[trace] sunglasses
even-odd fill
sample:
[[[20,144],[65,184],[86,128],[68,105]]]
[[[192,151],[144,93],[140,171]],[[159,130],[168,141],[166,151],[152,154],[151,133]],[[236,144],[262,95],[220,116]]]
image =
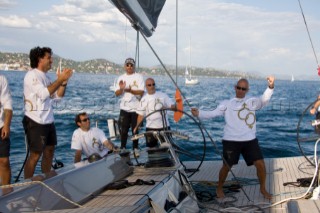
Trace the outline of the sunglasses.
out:
[[[155,86],[155,83],[151,84],[147,84],[148,87]]]
[[[133,67],[134,65],[130,63],[127,63],[126,66],[129,67]]]
[[[242,87],[238,86],[236,86],[237,91],[238,90],[247,91],[247,88]]]
[[[90,118],[86,118],[82,120],[79,121],[84,122],[90,121]]]

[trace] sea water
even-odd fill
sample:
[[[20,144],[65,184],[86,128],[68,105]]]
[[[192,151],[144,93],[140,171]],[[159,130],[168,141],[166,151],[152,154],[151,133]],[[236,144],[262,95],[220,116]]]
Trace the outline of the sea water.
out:
[[[291,81],[276,80],[274,93],[268,106],[256,112],[257,136],[265,157],[284,157],[301,155],[297,140],[297,125],[301,137],[315,136],[311,123],[315,116],[309,114],[308,108],[316,99],[320,90],[318,81]],[[91,119],[91,126],[98,126],[108,135],[107,119],[117,119],[119,114],[119,100],[109,88],[113,83],[117,75],[79,73],[75,72],[69,82],[65,96],[61,102],[54,106],[55,118],[55,123],[57,131],[58,143],[55,153],[55,160],[60,161],[65,165],[72,164],[74,157],[74,150],[70,149],[72,133],[77,128],[74,121],[75,115],[81,112],[87,112]],[[204,120],[199,123],[190,114],[190,107],[196,107],[205,110],[214,110],[220,101],[235,96],[234,86],[237,79],[203,77],[199,77],[200,84],[191,86],[184,86],[184,78],[178,77],[178,84],[184,97],[184,109],[186,113],[178,124],[173,121],[173,112],[167,112],[171,125],[171,129],[179,131],[189,136],[189,141],[177,140],[177,144],[194,155],[193,160],[202,155],[205,150],[205,160],[220,160],[221,140],[223,132],[224,118],[219,118]],[[26,154],[25,137],[21,122],[24,114],[23,103],[23,80],[26,72],[10,71],[1,71],[0,73],[6,76],[9,82],[13,100],[13,109],[14,113],[11,126],[11,154],[10,159],[12,170],[12,182],[22,167]],[[174,99],[175,87],[168,76],[154,76],[157,90],[163,91]],[[250,89],[247,95],[254,96],[261,96],[267,87],[267,79],[259,80],[249,79]],[[307,154],[312,154],[315,140],[300,144],[302,150]],[[140,140],[140,146],[145,148],[145,140]],[[53,81],[56,77],[54,73],[48,73]],[[128,139],[128,149],[133,144]],[[38,164],[37,172],[41,171]],[[120,144],[118,140],[113,143]],[[183,159],[188,160],[188,155]]]

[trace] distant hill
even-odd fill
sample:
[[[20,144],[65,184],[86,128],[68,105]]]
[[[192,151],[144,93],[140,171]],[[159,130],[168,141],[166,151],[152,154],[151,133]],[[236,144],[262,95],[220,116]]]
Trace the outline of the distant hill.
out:
[[[63,58],[57,55],[54,55],[54,60],[52,68],[54,70],[58,69],[60,58],[61,60],[61,67],[68,67],[75,70],[77,72],[99,73],[114,74],[119,74],[123,73],[123,66],[121,63],[120,65],[105,59],[94,59],[81,62]],[[30,69],[29,55],[25,53],[10,53],[0,52],[0,70],[8,69],[9,70],[18,70],[25,71]],[[192,67],[192,74],[196,76],[208,76],[224,78],[238,78],[242,77],[251,78],[261,78],[261,76],[250,73],[221,70],[218,70],[214,68],[204,68]],[[163,75],[166,73],[161,66],[155,66],[151,67],[140,67],[138,71],[145,74],[154,75]],[[175,66],[171,65],[166,65],[167,70],[173,75],[175,75]],[[185,67],[178,67],[178,75],[184,75]]]

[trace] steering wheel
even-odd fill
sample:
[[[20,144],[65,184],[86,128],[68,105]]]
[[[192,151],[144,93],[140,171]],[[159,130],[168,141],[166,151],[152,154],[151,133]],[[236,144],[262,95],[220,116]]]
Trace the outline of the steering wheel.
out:
[[[161,113],[164,124],[166,122],[164,117],[168,115],[167,111],[180,112],[184,115],[179,122],[175,123],[170,118],[170,130],[165,129],[158,134],[166,134],[168,141],[173,149],[180,162],[184,167],[185,170],[189,178],[198,171],[202,164],[205,158],[206,150],[206,142],[204,133],[198,121],[191,115],[183,111],[166,108],[164,109],[156,110],[144,117],[142,121],[137,125],[141,132],[141,125],[146,122],[146,119],[156,113]],[[183,163],[183,161],[197,161],[196,168],[194,169],[188,169]],[[148,134],[154,134],[154,131],[148,131],[148,132],[140,133],[131,137],[132,140],[138,139],[143,137]],[[196,152],[192,152],[191,150],[196,150]]]
[[[309,112],[311,108],[318,100],[317,100],[312,103],[308,105],[301,115],[297,126],[297,142],[301,153],[305,158],[311,165],[315,166],[315,162],[314,162],[307,156],[313,155],[314,153],[314,145],[306,142],[316,142],[320,137],[320,126],[316,125],[315,122],[318,121],[314,117],[312,118]]]

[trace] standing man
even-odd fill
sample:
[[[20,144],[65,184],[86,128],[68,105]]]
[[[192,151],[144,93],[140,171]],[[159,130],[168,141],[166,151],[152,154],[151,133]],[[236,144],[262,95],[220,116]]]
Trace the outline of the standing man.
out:
[[[12,100],[10,91],[9,86],[7,80],[5,76],[0,75],[0,131],[1,135],[0,140],[0,185],[6,185],[10,184],[11,176],[11,171],[9,158],[10,154],[10,127],[12,116]]]
[[[127,139],[130,126],[132,133],[136,125],[137,119],[137,115],[136,110],[139,104],[139,100],[140,100],[144,92],[144,81],[142,75],[135,72],[135,61],[131,58],[126,58],[124,66],[126,73],[120,76],[117,81],[117,87],[115,93],[116,96],[122,96],[120,104],[120,112],[119,121],[120,129],[121,149],[126,149]],[[132,147],[135,152],[136,156],[139,156],[138,144],[138,140],[135,140]]]
[[[97,128],[90,128],[90,119],[86,112],[78,114],[75,118],[75,123],[79,128],[75,130],[72,137],[71,148],[72,149],[76,150],[75,153],[74,163],[80,162],[82,153],[83,153],[88,157],[93,154],[98,154],[101,158],[107,155],[109,150],[112,151],[116,149],[116,148],[112,142],[108,140],[104,133],[101,129]]]
[[[31,68],[34,68],[26,73],[24,80],[24,93],[25,115],[23,121],[27,138],[27,140],[30,152],[24,168],[24,179],[31,178],[34,174],[37,163],[42,155],[41,169],[44,174],[50,172],[55,148],[57,141],[56,131],[54,122],[53,107],[53,103],[59,100],[64,96],[69,78],[72,76],[73,71],[70,69],[64,69],[62,73],[57,73],[57,78],[53,83],[50,79],[47,73],[51,68],[53,62],[52,55],[53,53],[50,47],[36,47],[31,49],[29,53]]]
[[[169,121],[166,115],[166,111],[162,112],[152,113],[157,110],[164,109],[168,108],[175,109],[175,106],[172,100],[168,96],[168,95],[162,92],[156,91],[156,86],[155,82],[153,78],[148,78],[145,83],[146,88],[147,92],[142,98],[139,106],[137,110],[138,116],[137,121],[137,125],[142,121],[144,116],[148,116],[146,119],[146,131],[159,131],[167,129],[170,129]],[[158,146],[157,139],[152,135],[147,134],[146,137],[146,143],[147,147],[154,147]],[[137,130],[138,126],[134,129]],[[153,113],[152,115],[148,114]]]
[[[249,83],[247,79],[240,79],[234,87],[236,95],[236,97],[229,100],[225,100],[219,104],[219,105],[214,111],[197,111],[199,110],[193,107],[191,111],[194,116],[199,116],[200,119],[207,118],[213,118],[219,116],[224,116],[225,120],[224,134],[222,139],[223,149],[223,164],[219,174],[219,180],[216,193],[218,198],[222,198],[225,196],[223,190],[223,185],[227,177],[229,170],[233,165],[238,163],[239,158],[241,153],[248,166],[255,165],[257,170],[257,174],[260,184],[260,191],[263,196],[268,199],[272,198],[271,194],[268,193],[266,189],[266,170],[263,156],[258,143],[258,139],[256,137],[256,117],[255,112],[265,106],[269,102],[274,90],[274,77],[272,76],[267,77],[268,83],[268,87],[261,97],[252,98],[246,97],[246,94],[249,90]]]

